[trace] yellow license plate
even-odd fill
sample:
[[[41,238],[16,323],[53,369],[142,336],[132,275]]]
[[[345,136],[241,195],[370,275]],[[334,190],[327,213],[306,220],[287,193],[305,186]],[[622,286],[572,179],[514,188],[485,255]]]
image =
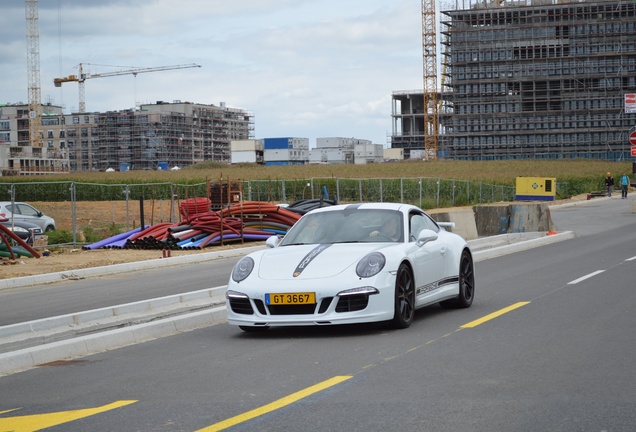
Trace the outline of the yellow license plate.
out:
[[[265,303],[269,305],[293,305],[314,304],[316,303],[315,294],[314,292],[297,292],[299,293],[269,294],[265,294]]]

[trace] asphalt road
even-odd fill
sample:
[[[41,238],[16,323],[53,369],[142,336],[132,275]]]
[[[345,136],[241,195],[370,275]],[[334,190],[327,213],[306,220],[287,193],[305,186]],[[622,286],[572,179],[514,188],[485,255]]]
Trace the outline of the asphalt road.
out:
[[[629,212],[629,201],[617,199],[551,211],[559,230],[581,227],[578,238],[485,261],[476,265],[477,293],[473,308],[448,312],[436,306],[420,310],[411,328],[397,331],[378,326],[330,327],[273,330],[255,336],[222,324],[0,378],[0,430],[34,430],[59,422],[48,430],[137,431],[221,430],[226,425],[237,431],[382,431],[400,429],[427,431],[633,431],[636,420],[636,376],[633,372],[636,292],[633,288],[636,271],[636,215]]]

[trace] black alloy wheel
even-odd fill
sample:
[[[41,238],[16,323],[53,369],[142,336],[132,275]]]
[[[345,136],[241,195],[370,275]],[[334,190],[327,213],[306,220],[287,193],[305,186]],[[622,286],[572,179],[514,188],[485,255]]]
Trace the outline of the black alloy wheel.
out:
[[[472,305],[474,297],[475,284],[473,260],[469,252],[464,250],[460,259],[459,272],[459,294],[457,298],[440,302],[440,305],[445,308],[467,308]]]
[[[415,283],[412,272],[409,266],[405,264],[401,264],[397,273],[395,292],[394,317],[392,323],[394,328],[403,329],[409,327],[414,318],[415,308]]]

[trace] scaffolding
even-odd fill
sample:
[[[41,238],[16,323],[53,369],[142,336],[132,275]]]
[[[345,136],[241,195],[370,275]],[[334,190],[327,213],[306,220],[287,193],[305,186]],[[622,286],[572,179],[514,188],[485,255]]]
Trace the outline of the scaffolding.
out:
[[[93,151],[93,157],[96,161],[97,169],[104,170],[109,168],[142,169],[150,170],[157,169],[160,162],[164,162],[173,167],[182,167],[205,161],[230,162],[230,141],[236,139],[249,139],[253,130],[253,118],[247,111],[224,107],[186,103],[170,103],[158,102],[151,105],[142,105],[139,110],[111,111],[99,115],[97,131],[98,136],[97,149]]]
[[[631,0],[583,1],[522,0],[513,2],[496,1],[455,3],[455,9],[442,11],[441,32],[443,80],[438,157],[468,160],[544,158],[584,158],[622,160],[631,157],[628,137],[635,124],[634,114],[625,111],[625,96],[636,92],[636,2]],[[422,116],[418,111],[423,101],[421,92],[394,92],[392,147],[423,148]]]

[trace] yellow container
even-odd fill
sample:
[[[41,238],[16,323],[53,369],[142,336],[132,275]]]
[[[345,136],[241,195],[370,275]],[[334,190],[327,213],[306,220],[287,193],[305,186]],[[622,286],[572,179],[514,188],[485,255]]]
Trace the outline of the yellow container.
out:
[[[525,201],[533,201],[537,200],[544,201],[554,201],[556,196],[556,178],[530,177],[516,177],[516,200]]]

